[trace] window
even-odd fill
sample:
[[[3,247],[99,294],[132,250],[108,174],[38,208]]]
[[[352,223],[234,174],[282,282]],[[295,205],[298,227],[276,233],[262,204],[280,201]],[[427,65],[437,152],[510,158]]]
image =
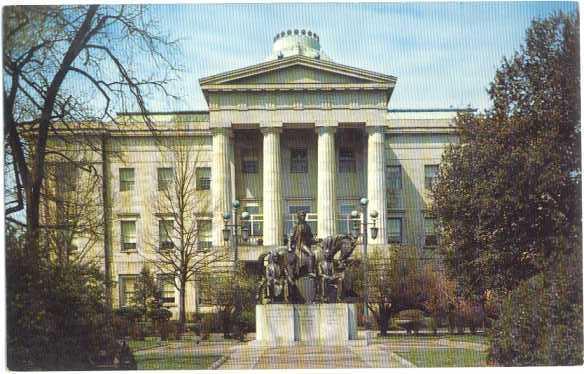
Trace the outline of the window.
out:
[[[167,190],[172,186],[174,177],[174,172],[173,168],[158,168],[158,190],[160,191]]]
[[[197,190],[210,190],[211,180],[211,168],[207,167],[199,167],[201,168],[196,168],[196,186]]]
[[[197,220],[198,232],[198,250],[205,251],[212,247],[211,232],[211,220]]]
[[[438,239],[436,231],[436,219],[432,218],[425,218],[424,225],[424,230],[425,236],[424,245],[427,246],[436,246],[438,243]]]
[[[438,165],[425,165],[425,188],[429,190],[431,189],[436,177],[437,177],[438,173],[439,167]]]
[[[341,148],[339,151],[339,173],[351,173],[356,171],[356,162],[353,150],[345,148]]]
[[[135,184],[135,177],[134,168],[120,168],[119,171],[120,186],[119,187],[120,192],[126,191],[130,191],[134,190]]]
[[[402,244],[402,218],[389,218],[387,222],[388,238],[388,244]]]
[[[397,165],[392,165],[387,167],[387,188],[392,191],[401,190],[402,188],[402,177],[401,166]]]
[[[308,173],[308,165],[307,152],[306,148],[299,148],[297,149],[291,149],[290,152],[291,156],[290,167],[290,173]]]
[[[354,209],[355,211],[354,204],[344,203],[340,205],[339,212],[339,216],[337,222],[337,230],[339,234],[347,234],[351,233],[353,222],[351,218],[351,213]]]
[[[172,235],[174,227],[174,220],[159,220],[159,248],[162,252],[162,250],[169,250],[173,248],[174,244],[172,240]]]
[[[175,304],[175,293],[174,278],[172,274],[159,274],[157,277],[158,287],[161,297],[161,302],[164,304]]]
[[[137,275],[119,275],[119,303],[120,307],[127,306],[132,303],[134,295],[135,289],[135,283],[138,277]]]
[[[248,174],[256,174],[258,171],[258,162],[257,158],[254,154],[253,155],[251,150],[245,150],[241,153],[243,153],[242,162],[242,172]]]
[[[243,224],[249,231],[250,237],[261,237],[263,234],[263,221],[262,217],[260,213],[260,209],[259,205],[255,204],[245,205],[244,210],[250,214],[250,218],[248,221],[244,221]]]
[[[121,221],[121,245],[122,243],[121,251],[127,251],[136,250],[136,221],[132,220],[133,221]]]
[[[68,163],[59,163],[56,167],[56,179],[59,191],[62,192],[71,192],[76,190],[76,187],[79,176],[79,170],[74,164]]]

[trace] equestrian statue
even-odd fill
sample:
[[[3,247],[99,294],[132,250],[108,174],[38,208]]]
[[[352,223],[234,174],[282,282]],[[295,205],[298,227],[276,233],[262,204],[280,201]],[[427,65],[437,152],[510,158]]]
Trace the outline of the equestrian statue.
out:
[[[301,211],[297,213],[297,221],[287,241],[287,247],[275,248],[260,255],[258,259],[262,269],[262,279],[259,285],[257,297],[259,303],[310,303],[321,302],[332,303],[356,296],[352,289],[352,281],[353,274],[346,274],[354,261],[351,256],[357,244],[357,239],[349,235],[343,235],[331,236],[318,240],[314,238],[310,227],[306,222],[306,213]]]

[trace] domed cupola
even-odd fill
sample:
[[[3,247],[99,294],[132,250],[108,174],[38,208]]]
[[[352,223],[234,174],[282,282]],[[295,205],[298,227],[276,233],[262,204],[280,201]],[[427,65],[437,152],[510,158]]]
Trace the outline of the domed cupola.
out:
[[[317,59],[330,60],[330,58],[321,52],[320,44],[318,35],[309,30],[302,29],[302,30],[295,29],[280,32],[274,37],[273,42],[272,52],[268,60],[274,60],[296,55],[300,55]]]

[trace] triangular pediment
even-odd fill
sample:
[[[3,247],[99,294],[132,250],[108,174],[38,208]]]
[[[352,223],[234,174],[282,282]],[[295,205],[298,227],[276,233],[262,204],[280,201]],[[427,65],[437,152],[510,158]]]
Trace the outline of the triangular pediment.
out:
[[[259,74],[230,81],[231,84],[283,84],[306,83],[321,83],[330,84],[335,83],[342,84],[369,83],[369,81],[355,77],[305,66],[299,65],[295,65]]]
[[[202,88],[216,86],[235,85],[239,86],[254,85],[301,85],[305,84],[342,85],[367,85],[372,84],[393,86],[396,81],[395,77],[351,67],[331,62],[303,56],[292,56],[286,58],[255,65],[245,68],[231,71],[200,79]]]

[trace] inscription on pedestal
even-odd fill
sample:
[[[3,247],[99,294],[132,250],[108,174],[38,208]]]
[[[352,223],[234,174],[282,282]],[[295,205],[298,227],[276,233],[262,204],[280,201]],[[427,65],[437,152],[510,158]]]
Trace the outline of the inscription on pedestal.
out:
[[[298,324],[298,334],[296,338],[297,341],[314,341],[320,339],[319,334],[319,326],[320,322],[319,315],[319,309],[318,305],[308,305],[304,306],[296,306],[296,313]]]
[[[295,341],[310,344],[337,345],[346,345],[349,339],[357,339],[355,306],[338,302],[338,304],[318,304],[308,305],[278,304],[256,305],[256,338],[260,343],[272,345],[289,344]]]
[[[335,342],[332,344],[341,344],[344,342],[348,341],[349,336],[348,327],[349,329],[347,304],[322,304],[320,307],[320,338],[326,341]]]

